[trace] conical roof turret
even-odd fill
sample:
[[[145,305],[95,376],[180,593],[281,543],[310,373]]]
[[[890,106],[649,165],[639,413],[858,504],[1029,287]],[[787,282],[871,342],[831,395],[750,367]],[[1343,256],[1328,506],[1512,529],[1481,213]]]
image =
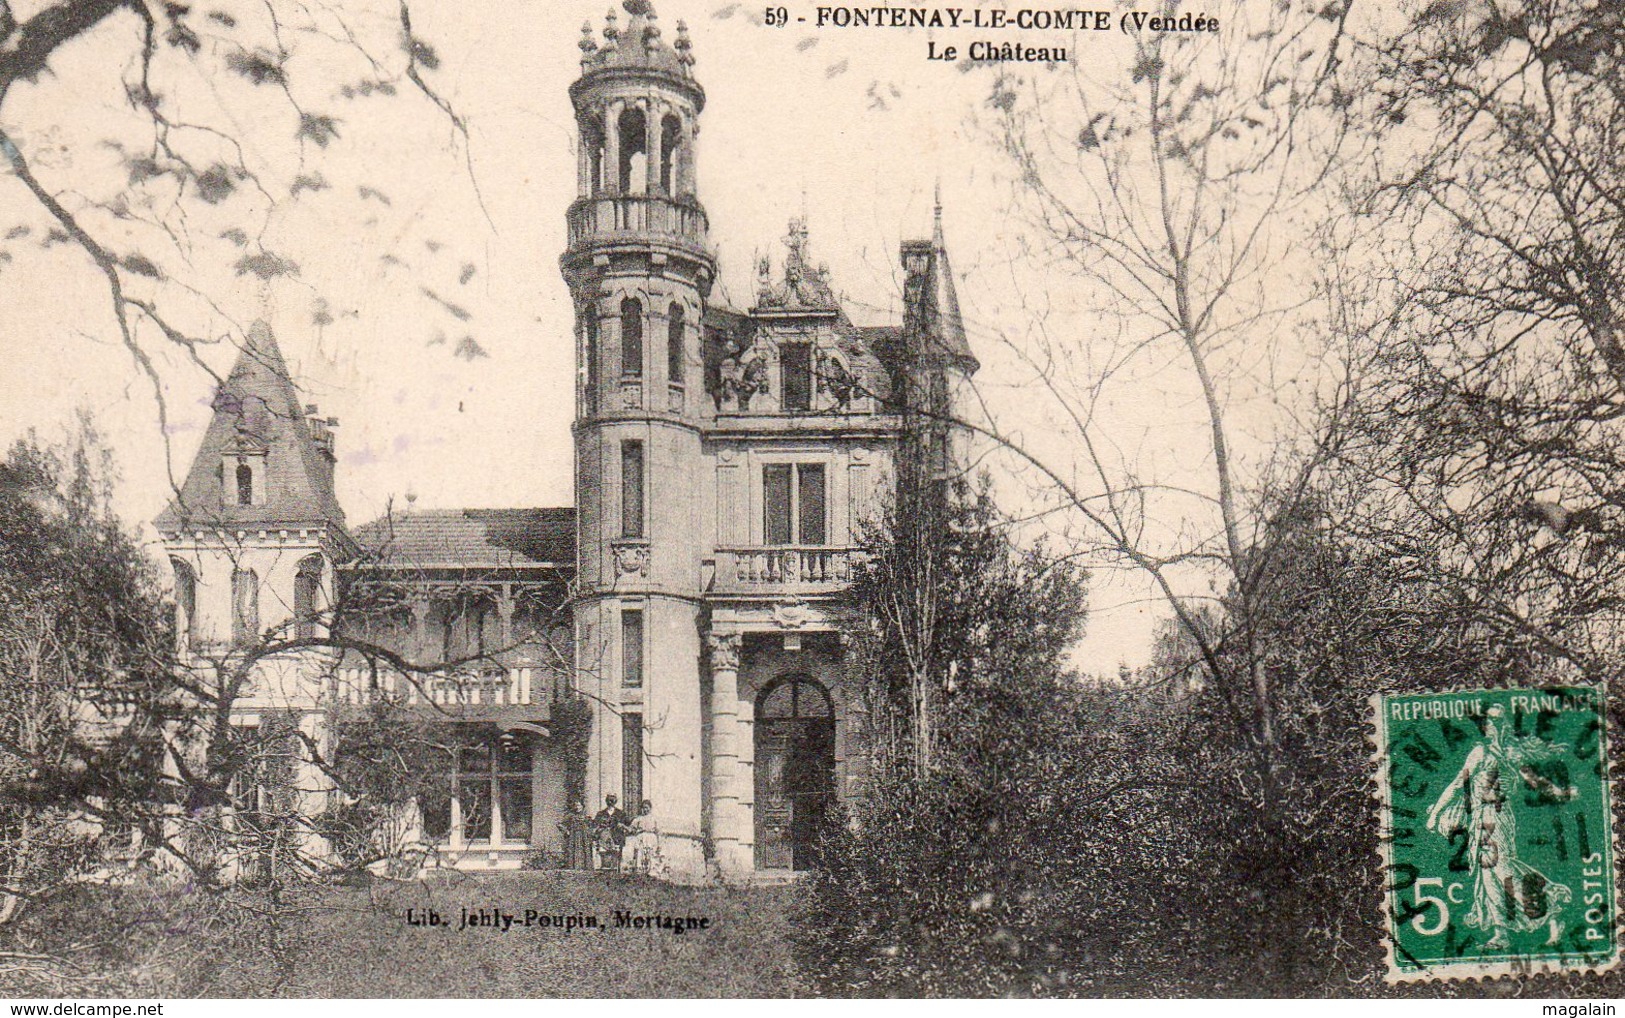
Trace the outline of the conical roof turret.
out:
[[[154,523],[159,529],[172,531],[194,526],[313,527],[330,526],[342,528],[344,517],[334,492],[332,421],[315,418],[316,407],[303,405],[271,329],[261,321],[251,327],[232,370],[216,391],[211,422],[178,495]],[[252,461],[262,465],[258,482],[264,488],[245,503],[232,489],[226,461]]]
[[[934,209],[931,303],[935,316],[934,338],[940,351],[973,373],[979,365],[971,350],[964,326],[944,236],[942,208],[939,192]]]

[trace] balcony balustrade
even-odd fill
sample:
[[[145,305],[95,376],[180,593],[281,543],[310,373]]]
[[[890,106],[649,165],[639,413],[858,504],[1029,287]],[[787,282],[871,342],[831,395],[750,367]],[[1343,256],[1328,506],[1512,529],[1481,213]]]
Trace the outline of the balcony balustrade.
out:
[[[849,584],[864,555],[862,549],[851,547],[814,546],[754,546],[718,548],[716,556],[716,567],[713,591],[719,593],[772,594],[817,594],[839,592]]]
[[[706,249],[707,216],[697,203],[681,202],[659,195],[623,195],[619,196],[598,196],[577,200],[567,211],[568,241],[572,249],[590,241],[614,241],[624,236],[628,238],[666,238],[702,251]]]
[[[411,706],[438,706],[456,714],[475,713],[499,708],[545,706],[563,693],[563,677],[547,669],[532,667],[515,667],[478,673],[420,676],[413,681],[393,670],[379,670],[375,686],[372,670],[362,667],[346,667],[338,670],[327,682],[326,698],[335,703],[363,705],[387,698]]]

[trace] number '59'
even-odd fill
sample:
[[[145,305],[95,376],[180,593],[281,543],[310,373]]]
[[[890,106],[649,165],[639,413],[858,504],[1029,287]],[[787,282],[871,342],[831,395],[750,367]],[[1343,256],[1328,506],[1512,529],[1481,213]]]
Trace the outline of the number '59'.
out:
[[[786,7],[780,6],[778,7],[766,7],[764,16],[765,24],[770,27],[782,27],[788,24],[788,13]]]

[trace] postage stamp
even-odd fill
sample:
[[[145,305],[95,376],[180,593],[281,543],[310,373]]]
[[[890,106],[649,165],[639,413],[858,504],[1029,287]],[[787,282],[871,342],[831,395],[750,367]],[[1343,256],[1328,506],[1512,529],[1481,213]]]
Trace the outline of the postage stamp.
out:
[[[1393,981],[1525,974],[1568,969],[1606,969],[1617,960],[1615,867],[1602,692],[1589,687],[1374,696],[1389,979]]]

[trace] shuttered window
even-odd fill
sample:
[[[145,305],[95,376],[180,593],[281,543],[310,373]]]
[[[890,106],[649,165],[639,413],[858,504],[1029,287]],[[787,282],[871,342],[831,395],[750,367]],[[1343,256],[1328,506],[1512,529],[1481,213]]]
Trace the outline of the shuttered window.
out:
[[[826,474],[823,464],[770,464],[763,468],[764,541],[769,545],[823,545],[827,543],[827,521]]]
[[[643,717],[641,713],[627,713],[622,715],[623,766],[622,800],[630,815],[635,815],[644,794],[643,767],[644,760],[643,743]]]
[[[645,536],[644,447],[642,441],[623,441],[621,448],[621,478],[622,482],[621,523],[621,536],[625,538],[641,538]]]
[[[621,614],[622,632],[622,684],[626,687],[642,687],[644,679],[644,619],[642,610],[623,610]]]

